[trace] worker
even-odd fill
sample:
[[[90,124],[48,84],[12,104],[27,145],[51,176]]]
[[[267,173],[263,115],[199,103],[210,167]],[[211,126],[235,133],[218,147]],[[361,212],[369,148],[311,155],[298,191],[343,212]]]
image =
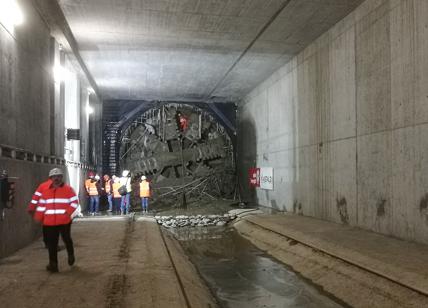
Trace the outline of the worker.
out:
[[[99,179],[99,175],[97,180],[94,174],[90,172],[89,176],[89,179],[85,181],[85,186],[87,193],[89,196],[89,214],[93,216],[97,214],[98,214],[99,206],[99,194],[98,189],[99,183],[97,183]]]
[[[46,268],[49,272],[58,272],[58,265],[57,254],[59,235],[61,235],[68,254],[68,263],[71,267],[75,263],[75,259],[73,243],[71,236],[71,225],[72,221],[76,216],[80,216],[81,211],[78,199],[73,189],[68,185],[63,182],[63,171],[59,168],[54,168],[49,173],[49,177],[52,181],[48,188],[42,192],[35,213],[34,218],[38,221],[42,223],[48,247],[49,255],[49,263]]]
[[[89,182],[94,179],[95,174],[91,171],[89,171],[88,174],[88,179],[85,180],[85,188]]]
[[[89,190],[90,184],[93,180],[95,175],[92,171],[89,171],[87,176],[89,177],[85,180],[85,184],[84,184],[87,197],[87,208],[90,209],[91,198],[90,197]],[[91,214],[90,210],[89,209],[89,214]]]
[[[121,188],[120,179],[114,175],[112,177],[112,182],[113,208],[113,213],[118,214],[120,213],[121,197],[122,197],[119,191],[120,186]]]
[[[179,127],[181,132],[185,132],[187,130],[189,122],[188,118],[179,111],[177,114],[178,121]]]
[[[122,177],[120,178],[120,182],[121,186],[118,191],[121,195],[121,214],[124,215],[129,214],[130,210],[130,195],[132,190],[131,183],[131,179],[129,170],[124,170],[122,173]]]
[[[52,183],[52,181],[49,177],[48,179],[39,185],[36,190],[33,194],[32,198],[27,208],[27,211],[32,217],[38,205],[40,198],[40,197],[45,190],[49,188]],[[46,239],[45,230],[46,229],[42,228],[43,234],[43,241],[46,249],[48,247]]]
[[[93,215],[98,215],[99,213],[100,198],[103,193],[103,190],[100,176],[97,173],[94,178],[96,182],[95,181],[95,185],[98,195],[98,203],[95,204],[95,214]]]
[[[148,200],[150,196],[150,184],[147,179],[145,175],[141,176],[140,189],[140,196],[142,204],[142,211],[143,213],[147,213],[148,211]]]
[[[103,177],[104,182],[104,186],[103,189],[107,196],[108,204],[108,212],[112,212],[113,203],[112,200],[112,181],[107,173]]]

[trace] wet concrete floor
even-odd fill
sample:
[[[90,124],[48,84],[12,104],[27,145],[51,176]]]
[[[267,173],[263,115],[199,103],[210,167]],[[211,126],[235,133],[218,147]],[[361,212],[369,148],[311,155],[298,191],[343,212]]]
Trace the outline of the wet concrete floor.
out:
[[[234,229],[213,227],[211,228],[186,228],[176,229],[172,231],[215,295],[221,307],[246,307],[250,308],[273,307],[343,307],[338,303],[290,270],[283,264],[275,260],[255,247],[248,241],[240,236]]]

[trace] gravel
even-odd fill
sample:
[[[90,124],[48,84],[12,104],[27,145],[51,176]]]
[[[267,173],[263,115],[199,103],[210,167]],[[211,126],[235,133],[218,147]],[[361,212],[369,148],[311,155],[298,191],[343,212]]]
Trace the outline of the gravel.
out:
[[[223,215],[200,215],[188,216],[184,215],[172,216],[155,216],[157,223],[167,228],[194,227],[222,226],[225,226],[227,223],[236,218],[236,215],[225,214]]]

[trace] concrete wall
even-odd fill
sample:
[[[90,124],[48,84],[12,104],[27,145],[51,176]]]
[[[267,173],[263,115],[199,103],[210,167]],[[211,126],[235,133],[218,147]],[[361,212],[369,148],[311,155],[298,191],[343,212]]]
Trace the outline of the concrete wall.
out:
[[[6,29],[0,22],[0,144],[22,149],[28,152],[48,157],[52,155],[58,157],[64,157],[64,96],[61,92],[60,86],[54,84],[52,73],[53,59],[59,54],[52,43],[50,30],[30,1],[18,1],[25,16],[25,22],[14,29]],[[0,258],[9,254],[26,245],[40,235],[41,228],[33,222],[31,217],[26,213],[26,208],[37,185],[47,178],[48,171],[55,166],[49,162],[35,162],[6,157],[0,153],[0,170],[6,169],[11,176],[20,178],[16,181],[16,196],[14,207],[6,210],[4,220],[0,222]],[[88,83],[80,72],[78,77],[80,84],[84,84],[84,92]],[[89,136],[87,124],[82,135]]]
[[[14,31],[8,31],[0,23],[0,143],[22,148],[35,153],[50,155],[50,83],[51,79],[50,68],[50,32],[30,4],[22,8],[26,13],[26,22]],[[51,165],[47,164],[37,164],[33,163],[0,158],[0,169],[6,169],[10,176],[19,177],[16,186],[17,194],[14,208],[6,211],[5,221],[0,221],[0,257],[9,253],[26,244],[38,235],[39,227],[35,226],[25,210],[32,193],[35,188],[35,183],[45,179]]]
[[[238,146],[238,161],[244,198],[255,198],[259,204],[335,222],[348,224],[409,240],[428,243],[428,10],[428,0],[368,0],[255,89],[241,103],[239,109],[240,142]],[[275,190],[271,191],[259,190],[251,192],[246,183],[247,168],[258,165],[274,167]]]

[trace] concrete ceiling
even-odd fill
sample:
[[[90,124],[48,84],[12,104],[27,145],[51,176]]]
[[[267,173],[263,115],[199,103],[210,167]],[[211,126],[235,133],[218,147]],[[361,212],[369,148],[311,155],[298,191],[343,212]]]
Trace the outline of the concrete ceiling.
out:
[[[363,0],[58,0],[78,44],[80,53],[90,72],[94,78],[104,99],[193,101],[198,100],[235,101],[246,94],[310,43],[358,6]]]

